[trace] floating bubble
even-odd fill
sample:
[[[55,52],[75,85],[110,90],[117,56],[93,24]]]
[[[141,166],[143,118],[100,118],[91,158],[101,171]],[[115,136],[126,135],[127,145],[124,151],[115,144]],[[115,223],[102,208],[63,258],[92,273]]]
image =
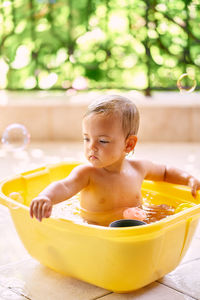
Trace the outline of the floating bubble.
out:
[[[8,126],[3,133],[2,139],[1,140],[6,150],[11,151],[23,150],[26,147],[30,140],[30,135],[28,131],[25,126],[21,124],[13,123]]]
[[[193,76],[191,76],[186,73],[185,73],[183,74],[179,77],[179,78],[177,82],[177,87],[179,88],[180,92],[189,93],[193,92],[195,90],[196,86],[196,81]]]

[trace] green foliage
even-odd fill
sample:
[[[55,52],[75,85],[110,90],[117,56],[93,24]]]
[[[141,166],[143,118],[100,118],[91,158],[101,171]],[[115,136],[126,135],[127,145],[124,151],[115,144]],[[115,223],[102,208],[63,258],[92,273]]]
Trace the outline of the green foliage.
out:
[[[118,88],[125,89],[149,90],[156,89],[176,89],[176,83],[181,74],[188,72],[194,75],[198,84],[200,80],[200,0],[134,0],[14,0],[1,0],[0,5],[0,88],[15,89],[69,89],[73,88],[78,89]]]

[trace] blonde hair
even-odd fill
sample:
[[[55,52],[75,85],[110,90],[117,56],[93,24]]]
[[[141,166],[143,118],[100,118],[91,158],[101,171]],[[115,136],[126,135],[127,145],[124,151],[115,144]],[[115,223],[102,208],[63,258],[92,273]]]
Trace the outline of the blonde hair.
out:
[[[120,115],[122,123],[122,128],[124,132],[126,138],[131,135],[137,135],[138,130],[139,126],[139,114],[138,110],[136,106],[132,101],[125,97],[117,95],[106,95],[99,98],[88,106],[88,109],[84,116],[85,117],[93,113],[97,113],[98,114],[102,113],[107,115],[116,113]]]

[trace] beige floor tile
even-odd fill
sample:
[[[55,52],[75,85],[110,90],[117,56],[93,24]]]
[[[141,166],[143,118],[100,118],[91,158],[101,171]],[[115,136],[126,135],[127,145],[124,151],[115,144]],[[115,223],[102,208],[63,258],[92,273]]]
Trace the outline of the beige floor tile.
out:
[[[17,260],[22,259],[26,257],[30,257],[29,255],[23,246],[18,236],[13,223],[11,217],[7,208],[1,205],[0,206],[0,258],[0,266],[10,263],[16,262]]]
[[[119,294],[113,293],[109,295],[103,296],[105,297],[100,298],[100,300],[170,300],[168,299],[175,300],[190,300],[194,299],[194,298],[187,296],[177,291],[167,287],[157,282],[154,282],[154,283],[134,292],[133,292],[129,294]]]
[[[172,272],[167,275],[160,280],[158,281],[178,291],[195,298],[200,300],[200,271],[199,273],[200,267],[200,259],[196,259],[198,260],[191,261],[184,264],[182,264],[178,267]]]
[[[31,258],[16,262],[15,264],[8,265],[0,268],[0,286],[6,288],[10,288],[10,290],[16,292],[20,293],[25,297],[32,300],[45,300],[43,299],[52,300],[84,300],[95,299],[110,293],[109,291],[102,289],[78,280],[71,278],[63,276],[43,266]]]
[[[5,288],[1,286],[0,287],[0,299],[3,300],[26,300],[28,299],[21,295],[20,296],[20,292],[16,290],[15,291],[13,290],[7,289],[9,288]]]

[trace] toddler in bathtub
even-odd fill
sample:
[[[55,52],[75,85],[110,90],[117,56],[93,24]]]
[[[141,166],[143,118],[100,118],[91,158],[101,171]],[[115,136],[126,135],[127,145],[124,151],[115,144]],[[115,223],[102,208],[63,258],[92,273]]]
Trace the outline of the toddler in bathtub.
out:
[[[200,189],[200,181],[183,171],[176,168],[154,163],[150,161],[128,159],[127,154],[134,150],[137,142],[137,135],[139,124],[139,115],[138,110],[134,103],[128,99],[124,97],[116,95],[105,95],[89,105],[88,110],[83,118],[82,129],[84,144],[84,153],[89,163],[75,167],[72,171],[69,176],[62,180],[52,183],[43,190],[30,204],[30,216],[35,217],[40,221],[44,218],[48,218],[51,214],[53,205],[70,198],[74,195],[80,192],[81,216],[90,223],[107,226],[111,222],[118,219],[127,218],[139,219],[142,220],[146,218],[145,212],[141,209],[142,200],[141,193],[141,186],[144,179],[159,181],[163,181],[190,186],[192,194],[195,198],[197,189]]]

